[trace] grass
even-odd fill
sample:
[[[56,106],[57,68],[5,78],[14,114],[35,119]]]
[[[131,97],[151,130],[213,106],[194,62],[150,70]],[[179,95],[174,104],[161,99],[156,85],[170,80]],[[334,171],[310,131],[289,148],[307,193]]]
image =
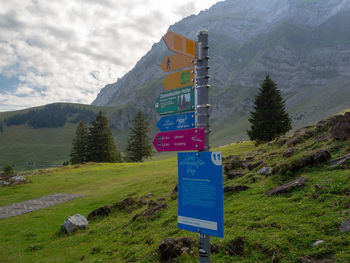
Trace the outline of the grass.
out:
[[[177,182],[177,158],[171,156],[138,164],[125,163],[117,164],[88,164],[64,167],[47,170],[28,176],[31,183],[12,187],[0,187],[0,206],[60,192],[68,193],[83,194],[81,198],[19,216],[1,220],[0,235],[0,262],[159,262],[158,246],[164,238],[187,236],[197,240],[197,234],[177,229],[177,201],[170,194]],[[338,230],[342,221],[350,219],[350,210],[345,210],[350,201],[345,191],[350,188],[350,170],[328,170],[322,165],[302,170],[293,176],[305,176],[307,180],[305,188],[280,196],[267,197],[263,193],[278,184],[275,179],[276,175],[269,177],[262,176],[257,173],[258,168],[252,171],[244,170],[244,176],[233,180],[224,179],[224,185],[244,184],[250,186],[250,190],[234,194],[224,193],[224,239],[211,237],[211,243],[219,245],[219,253],[211,255],[211,261],[219,262],[299,262],[301,256],[311,256],[315,258],[322,258],[330,255],[338,262],[350,262],[350,237],[348,233],[342,233]],[[138,198],[150,192],[154,194],[153,199],[165,198],[169,208],[150,218],[142,218],[132,221],[134,216],[145,208],[138,208],[134,210],[113,210],[111,216],[90,221],[88,229],[65,236],[59,232],[60,226],[68,216],[78,213],[86,216],[93,210],[101,206],[115,203],[127,197]],[[223,156],[236,155],[243,160],[247,155],[257,154],[254,161],[265,160],[269,166],[286,161],[281,155],[287,146],[280,147],[276,144],[254,146],[253,142],[241,142],[214,149],[223,151]],[[291,159],[322,148],[335,149],[332,153],[333,157],[348,153],[349,142],[332,141],[328,142],[316,142],[312,137],[298,145],[299,152]],[[175,262],[198,262],[197,251],[177,258]],[[238,240],[242,246],[242,251],[232,253],[232,244]],[[326,242],[316,247],[311,246],[314,242],[321,239]],[[252,176],[257,179],[253,183]]]

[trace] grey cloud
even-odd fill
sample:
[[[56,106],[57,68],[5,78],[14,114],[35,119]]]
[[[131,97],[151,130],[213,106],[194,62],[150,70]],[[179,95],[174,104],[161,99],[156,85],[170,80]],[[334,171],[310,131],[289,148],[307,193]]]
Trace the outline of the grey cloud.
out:
[[[184,17],[194,13],[196,9],[195,6],[194,2],[189,2],[187,3],[186,3],[177,7],[174,11],[173,10],[174,14],[178,15],[182,17]]]
[[[18,32],[18,31],[22,30],[23,26],[24,26],[22,22],[17,19],[17,14],[15,11],[11,10],[9,12],[0,15],[0,27],[3,30],[13,31],[14,30]]]

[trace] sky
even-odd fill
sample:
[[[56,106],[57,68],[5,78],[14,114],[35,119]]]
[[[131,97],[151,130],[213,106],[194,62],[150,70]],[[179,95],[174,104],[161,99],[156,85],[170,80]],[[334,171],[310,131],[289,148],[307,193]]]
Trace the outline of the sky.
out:
[[[58,102],[69,102],[89,104],[95,99],[99,91],[107,84],[113,83],[134,67],[137,61],[151,49],[153,43],[158,42],[170,26],[183,18],[208,8],[219,0],[76,0],[6,0],[0,2],[0,112],[16,110]]]

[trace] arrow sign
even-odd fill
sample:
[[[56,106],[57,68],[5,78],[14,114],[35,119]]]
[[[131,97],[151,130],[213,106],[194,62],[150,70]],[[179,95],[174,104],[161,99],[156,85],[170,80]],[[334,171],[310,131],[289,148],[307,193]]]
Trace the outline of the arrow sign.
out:
[[[170,131],[179,130],[190,129],[195,127],[195,113],[193,112],[188,112],[190,113],[186,113],[175,115],[174,115],[163,117],[158,121],[157,126],[160,131]]]
[[[192,69],[181,71],[166,75],[165,80],[164,78],[163,84],[166,90],[171,90],[187,86],[192,85],[193,85],[195,80],[194,70],[192,67]]]
[[[175,114],[178,113],[192,111],[194,110],[194,89],[190,86],[162,93],[161,93],[156,102],[154,107],[158,112],[161,115]]]
[[[165,57],[160,66],[164,72],[168,72],[184,68],[190,67],[195,65],[194,61],[192,58],[179,54],[175,54],[170,56]]]
[[[205,150],[205,133],[203,128],[196,128],[194,129],[190,129],[178,131],[161,132],[157,134],[153,141],[153,145],[154,145],[158,152],[173,151],[182,151],[201,150]]]
[[[163,39],[169,50],[194,58],[195,56],[195,50],[196,42],[181,35],[175,33],[171,31],[168,31],[163,37]]]

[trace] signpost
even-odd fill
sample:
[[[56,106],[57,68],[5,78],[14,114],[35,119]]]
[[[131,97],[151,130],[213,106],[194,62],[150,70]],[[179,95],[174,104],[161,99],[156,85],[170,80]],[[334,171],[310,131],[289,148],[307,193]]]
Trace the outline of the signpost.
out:
[[[204,136],[204,129],[194,128],[196,129],[190,129],[177,131],[161,132],[156,135],[153,141],[153,144],[157,150],[157,151],[161,152],[172,151],[185,151],[200,150],[204,150],[205,146]]]
[[[165,57],[160,66],[164,72],[168,72],[180,69],[189,67],[193,67],[195,65],[194,60],[193,58],[179,54],[175,54],[170,56]]]
[[[164,131],[170,131],[179,130],[190,129],[195,127],[195,113],[193,112],[188,112],[190,113],[176,114],[178,115],[165,116],[160,119],[157,124],[158,129],[163,132]]]
[[[196,45],[195,41],[192,40],[171,31],[168,31],[163,37],[163,39],[169,50],[173,51],[180,54],[194,58],[195,56],[195,51]]]
[[[164,115],[173,114],[184,112],[193,111],[195,107],[194,89],[190,86],[162,93],[161,93],[156,102],[154,107],[160,115]]]
[[[195,80],[194,69],[188,69],[190,70],[186,70],[166,75],[165,80],[164,78],[163,84],[166,90],[171,90],[187,86],[193,85]]]
[[[210,240],[209,235],[223,237],[223,194],[222,171],[222,158],[220,152],[209,152],[209,110],[210,106],[208,98],[209,81],[208,31],[202,29],[197,36],[197,42],[170,31],[165,34],[163,38],[169,50],[176,52],[173,56],[166,56],[161,65],[163,71],[168,72],[195,65],[195,72],[191,69],[173,73],[166,76],[163,83],[165,88],[170,91],[161,93],[154,106],[160,115],[166,115],[184,112],[190,113],[162,117],[156,126],[163,132],[158,133],[153,141],[154,145],[158,152],[169,151],[199,151],[197,152],[178,153],[179,186],[178,213],[178,228],[199,233],[199,263],[210,263]],[[195,110],[195,122],[193,118],[193,110]],[[194,94],[193,84],[195,84],[196,91]],[[197,128],[192,128],[193,124]]]
[[[187,152],[178,154],[178,228],[202,234],[206,234],[212,236],[223,237],[223,191],[222,168],[222,159],[221,152]]]

